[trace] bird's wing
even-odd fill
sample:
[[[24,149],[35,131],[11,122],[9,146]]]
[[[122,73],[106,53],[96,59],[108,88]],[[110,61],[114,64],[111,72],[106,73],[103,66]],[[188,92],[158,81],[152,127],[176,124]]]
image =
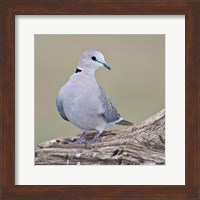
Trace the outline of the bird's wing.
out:
[[[57,96],[56,101],[56,105],[59,112],[63,119],[69,121],[64,112],[63,106],[59,96]]]
[[[104,112],[99,115],[102,115],[108,123],[116,123],[122,120],[122,118],[118,112],[117,111],[117,110],[113,105],[109,97],[103,89],[104,88],[99,87],[100,89],[100,93],[99,98],[102,104]]]

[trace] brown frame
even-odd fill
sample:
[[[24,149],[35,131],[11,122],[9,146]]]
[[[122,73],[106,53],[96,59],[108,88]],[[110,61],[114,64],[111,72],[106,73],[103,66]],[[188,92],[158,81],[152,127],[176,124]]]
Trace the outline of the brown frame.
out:
[[[200,87],[200,76],[199,72],[200,66],[200,0],[191,1],[183,0],[176,0],[172,1],[168,0],[125,1],[121,0],[89,0],[80,0],[72,1],[62,0],[58,1],[54,0],[0,0],[0,45],[2,43],[0,57],[1,62],[0,73],[0,82],[1,100],[0,109],[1,113],[0,118],[1,123],[0,140],[0,157],[1,165],[0,176],[0,199],[8,200],[15,199],[104,199],[108,200],[115,199],[186,199],[200,199],[200,150],[199,146],[200,142],[200,132],[198,128],[200,120],[199,115],[200,107],[198,102]],[[186,152],[185,156],[186,160],[186,184],[183,186],[178,185],[140,186],[97,186],[37,186],[15,185],[15,89],[15,15],[55,15],[86,15],[117,15],[185,15],[186,22],[186,64],[185,69],[186,75],[185,79],[186,83],[185,88],[186,93],[185,106],[186,117],[185,121],[186,139]]]

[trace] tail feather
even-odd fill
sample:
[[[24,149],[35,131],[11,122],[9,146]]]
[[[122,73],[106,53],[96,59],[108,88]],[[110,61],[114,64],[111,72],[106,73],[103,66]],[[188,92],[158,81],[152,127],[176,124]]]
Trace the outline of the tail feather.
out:
[[[124,120],[122,120],[118,122],[115,124],[127,126],[132,126],[133,124],[134,123]]]

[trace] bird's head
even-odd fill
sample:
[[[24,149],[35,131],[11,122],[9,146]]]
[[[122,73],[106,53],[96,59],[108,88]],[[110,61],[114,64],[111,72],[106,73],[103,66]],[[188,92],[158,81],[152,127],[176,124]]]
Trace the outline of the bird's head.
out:
[[[111,69],[108,64],[106,64],[103,54],[101,52],[94,50],[89,50],[85,52],[81,55],[79,63],[77,67],[77,68],[82,70],[84,71],[93,72],[97,69],[101,67],[102,67],[106,68],[110,70]]]

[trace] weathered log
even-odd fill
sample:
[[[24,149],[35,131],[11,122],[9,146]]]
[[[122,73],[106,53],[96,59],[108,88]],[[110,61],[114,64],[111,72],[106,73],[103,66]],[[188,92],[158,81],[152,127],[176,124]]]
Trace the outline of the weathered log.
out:
[[[119,130],[105,131],[101,136],[99,140],[92,144],[87,145],[81,144],[70,144],[69,142],[75,139],[65,138],[61,138],[45,142],[36,146],[35,155],[35,164],[38,165],[161,165],[165,164],[165,111],[163,108],[160,112],[141,123],[124,129]],[[86,136],[86,139],[89,139],[93,137],[94,133],[91,133]]]

